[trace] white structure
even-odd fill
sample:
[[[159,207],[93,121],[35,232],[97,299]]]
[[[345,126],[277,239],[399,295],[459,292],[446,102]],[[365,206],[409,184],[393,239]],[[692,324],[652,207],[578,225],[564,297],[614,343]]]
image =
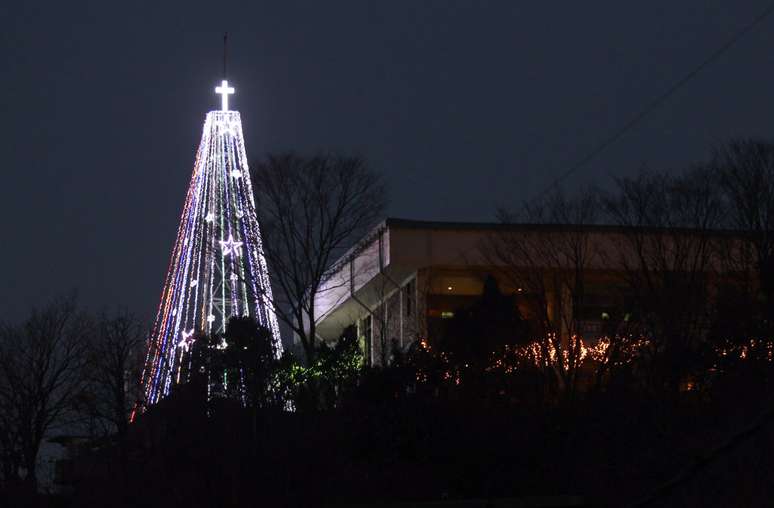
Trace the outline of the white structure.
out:
[[[342,258],[340,269],[323,287],[315,303],[315,314],[319,316],[317,328],[319,337],[327,341],[335,341],[347,326],[356,325],[367,360],[373,364],[380,364],[387,360],[393,343],[404,350],[419,338],[426,336],[428,320],[449,317],[454,308],[481,294],[485,278],[489,272],[477,248],[496,225],[490,224],[429,222],[398,219],[386,219]]]

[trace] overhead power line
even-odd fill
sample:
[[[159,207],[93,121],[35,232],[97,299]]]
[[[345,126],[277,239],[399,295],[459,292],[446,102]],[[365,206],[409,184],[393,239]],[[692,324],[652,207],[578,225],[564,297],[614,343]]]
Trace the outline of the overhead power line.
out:
[[[748,24],[734,34],[731,38],[685,75],[647,105],[630,120],[619,128],[610,136],[604,140],[589,153],[552,181],[552,183],[542,190],[537,197],[541,197],[591,161],[631,130],[649,114],[659,107],[703,70],[714,62],[763,21],[774,11],[774,3],[772,3]]]

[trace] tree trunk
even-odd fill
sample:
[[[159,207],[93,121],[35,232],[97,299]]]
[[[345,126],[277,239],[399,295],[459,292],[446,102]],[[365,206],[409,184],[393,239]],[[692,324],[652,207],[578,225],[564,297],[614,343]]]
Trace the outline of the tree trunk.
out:
[[[24,481],[25,489],[31,494],[36,494],[38,485],[36,465],[37,465],[38,446],[33,446],[31,449],[26,451],[24,463],[26,471],[26,475]]]

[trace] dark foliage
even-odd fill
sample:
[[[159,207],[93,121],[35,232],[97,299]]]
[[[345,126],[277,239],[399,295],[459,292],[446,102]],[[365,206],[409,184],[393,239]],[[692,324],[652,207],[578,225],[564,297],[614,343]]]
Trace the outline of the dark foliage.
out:
[[[733,442],[730,448],[657,497],[656,506],[680,506],[686,492],[702,505],[732,504],[741,495],[749,506],[766,506],[770,479],[773,430],[771,421],[763,420],[750,437],[735,437],[738,430],[759,419],[770,400],[749,393],[751,379],[728,376],[717,383],[709,401],[688,393],[680,400],[656,400],[642,393],[605,393],[573,405],[538,411],[526,405],[486,407],[472,401],[443,399],[422,392],[410,393],[406,390],[406,363],[386,369],[363,371],[357,388],[347,392],[344,403],[334,410],[286,412],[260,409],[256,433],[247,410],[222,408],[207,418],[203,400],[184,390],[150,410],[132,429],[132,461],[128,474],[120,479],[110,473],[114,452],[107,448],[92,456],[92,476],[74,493],[73,506],[128,505],[243,506],[262,504],[282,506],[326,506],[355,503],[437,501],[446,498],[499,498],[565,494],[582,495],[590,505],[619,506],[647,496],[728,439]],[[774,381],[772,369],[768,365],[754,376],[754,383]]]
[[[454,368],[464,368],[467,364],[471,371],[482,372],[491,362],[493,354],[502,354],[505,347],[525,344],[528,339],[527,323],[523,320],[516,305],[514,296],[502,294],[494,277],[486,276],[481,297],[468,307],[455,310],[453,318],[444,321],[435,345],[447,355]],[[472,341],[470,337],[477,337]]]

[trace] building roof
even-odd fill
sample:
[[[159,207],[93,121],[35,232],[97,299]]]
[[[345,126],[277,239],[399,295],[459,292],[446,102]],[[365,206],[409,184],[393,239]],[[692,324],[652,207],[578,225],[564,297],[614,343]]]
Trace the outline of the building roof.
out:
[[[581,224],[513,223],[491,222],[476,222],[430,221],[387,217],[376,229],[383,227],[402,229],[466,230],[519,231],[580,231],[584,230],[596,232],[612,232],[641,231],[645,233],[673,232],[688,234],[704,234],[708,231],[692,228],[644,227],[630,227],[606,224]],[[741,236],[742,232],[726,229],[709,230],[716,235],[734,235]]]

